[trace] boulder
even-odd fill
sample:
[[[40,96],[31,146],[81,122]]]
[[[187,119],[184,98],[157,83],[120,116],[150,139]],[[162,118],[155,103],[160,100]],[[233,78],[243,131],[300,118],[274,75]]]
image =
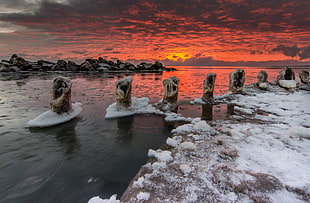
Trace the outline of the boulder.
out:
[[[80,70],[83,71],[94,71],[95,70],[91,64],[87,61],[84,61],[80,66]]]
[[[108,60],[104,59],[101,57],[99,57],[98,60],[99,63],[103,63],[108,64]]]
[[[1,62],[0,65],[0,72],[9,72],[10,70],[9,69],[9,65],[8,65],[5,63]]]
[[[34,70],[39,69],[37,70],[42,69],[44,69],[42,70],[48,71],[52,70],[52,68],[55,64],[55,63],[48,61],[44,60],[40,60],[36,62],[37,66],[41,66],[39,67],[41,68],[33,67]]]
[[[78,71],[79,67],[74,61],[68,61],[68,63],[67,63],[65,68],[67,69],[65,70],[72,71]]]
[[[19,55],[13,54],[10,59],[9,61],[11,65],[19,67],[21,70],[26,71],[31,68],[31,64],[22,57],[17,56]]]
[[[10,72],[18,72],[22,70],[18,67],[16,66],[11,66],[9,69]]]

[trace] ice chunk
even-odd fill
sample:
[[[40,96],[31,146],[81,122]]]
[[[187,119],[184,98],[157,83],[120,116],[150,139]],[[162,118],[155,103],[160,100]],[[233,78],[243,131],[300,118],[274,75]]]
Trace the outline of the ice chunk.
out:
[[[102,199],[98,196],[93,197],[87,202],[90,203],[120,203],[120,200],[117,200],[116,197],[118,195],[114,194],[116,195],[112,195],[109,199]]]
[[[148,200],[150,197],[150,193],[146,192],[139,192],[137,195],[137,199],[140,200]]]
[[[192,170],[192,169],[189,165],[185,164],[181,164],[180,167],[180,169],[184,174],[185,175],[187,176]]]
[[[308,139],[310,139],[310,128],[298,127],[294,127],[290,128],[288,132],[290,136],[296,137],[300,137]]]
[[[148,98],[144,97],[140,98],[132,97],[132,104],[131,108],[127,109],[126,108],[122,109],[123,108],[117,108],[117,104],[115,103],[111,104],[106,110],[106,113],[105,118],[110,119],[110,118],[114,118],[130,116],[135,114],[148,113],[163,114],[162,112],[156,109],[150,104],[149,105],[150,101]]]
[[[280,86],[288,89],[295,88],[296,88],[296,81],[294,80],[279,80],[278,82]]]
[[[143,178],[145,177],[139,177],[138,180],[133,182],[133,187],[142,188],[143,188],[143,183],[145,179]]]
[[[206,132],[212,130],[212,129],[205,121],[201,121],[197,123],[193,126],[193,129],[197,132]]]
[[[173,138],[167,138],[166,143],[168,145],[172,147],[177,147],[179,145],[180,141],[181,140],[177,140]]]
[[[196,145],[194,143],[190,142],[184,142],[180,144],[179,147],[180,149],[189,150],[195,150],[196,149]]]
[[[191,132],[193,128],[193,124],[186,124],[184,125],[178,126],[177,128],[172,130],[171,132],[173,133],[182,134],[186,134]]]
[[[171,157],[171,152],[169,151],[162,151],[158,149],[157,151],[150,149],[149,148],[148,155],[149,157],[153,157],[157,159],[158,161],[163,162],[169,162],[173,160],[172,155]]]

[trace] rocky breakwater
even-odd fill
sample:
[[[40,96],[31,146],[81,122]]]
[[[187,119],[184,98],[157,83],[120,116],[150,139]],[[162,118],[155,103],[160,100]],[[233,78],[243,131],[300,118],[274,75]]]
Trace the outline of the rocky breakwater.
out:
[[[161,62],[157,61],[153,63],[149,63],[143,62],[137,65],[135,65],[129,62],[124,62],[120,60],[114,61],[103,59],[101,56],[97,59],[88,58],[80,64],[78,64],[73,61],[58,60],[57,62],[52,62],[44,60],[40,60],[35,62],[28,61],[21,57],[15,54],[13,54],[9,60],[2,60],[0,63],[0,72],[9,72],[32,71],[71,71],[75,72],[84,71],[109,72],[152,72],[173,71],[177,69],[171,68],[166,68]]]

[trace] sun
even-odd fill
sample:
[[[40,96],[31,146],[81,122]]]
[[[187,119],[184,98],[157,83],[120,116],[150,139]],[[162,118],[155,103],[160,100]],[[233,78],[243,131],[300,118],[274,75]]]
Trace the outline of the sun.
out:
[[[193,55],[189,52],[185,50],[179,49],[177,50],[170,50],[170,52],[166,53],[165,52],[165,57],[170,60],[175,61],[180,61],[184,62],[186,60],[190,58],[192,58]]]

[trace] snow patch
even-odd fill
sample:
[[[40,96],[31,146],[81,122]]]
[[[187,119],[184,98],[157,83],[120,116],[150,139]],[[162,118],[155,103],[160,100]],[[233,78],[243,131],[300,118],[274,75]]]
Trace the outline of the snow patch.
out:
[[[192,150],[192,151],[196,150],[196,145],[194,143],[190,142],[184,142],[180,144],[179,147],[180,149],[187,150]]]
[[[187,176],[192,170],[192,169],[189,165],[185,164],[182,164],[178,167],[180,167],[180,169],[184,174],[185,175]]]
[[[140,200],[148,200],[150,197],[150,193],[146,192],[139,192],[137,196],[137,199]]]
[[[121,201],[116,199],[117,195],[113,195],[108,199],[102,199],[98,196],[93,197],[87,202],[90,203],[121,203],[119,202]]]
[[[153,157],[157,159],[158,161],[163,162],[169,162],[173,160],[172,155],[171,157],[171,152],[169,151],[163,151],[159,149],[155,151],[156,150],[149,149],[148,153],[148,157]]]

